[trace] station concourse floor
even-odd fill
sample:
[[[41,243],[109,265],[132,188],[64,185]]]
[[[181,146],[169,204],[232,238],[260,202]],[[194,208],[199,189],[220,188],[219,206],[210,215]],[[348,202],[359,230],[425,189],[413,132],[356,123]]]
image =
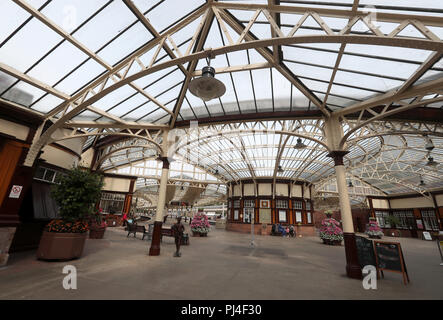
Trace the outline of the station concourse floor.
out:
[[[411,283],[403,285],[401,274],[385,272],[385,278],[379,280],[377,290],[365,290],[360,280],[349,279],[345,275],[345,254],[343,246],[330,246],[322,244],[318,237],[288,238],[265,236],[255,236],[256,248],[249,248],[250,235],[213,228],[206,238],[190,237],[190,246],[181,246],[182,258],[172,257],[175,250],[174,238],[163,237],[160,256],[148,256],[150,241],[141,241],[141,235],[127,237],[123,227],[107,228],[104,240],[88,239],[81,259],[64,262],[48,262],[36,260],[34,251],[11,254],[7,267],[0,269],[0,299],[159,299],[164,300],[187,299],[217,300],[334,299],[443,299],[443,271],[436,242],[416,239],[383,237],[385,241],[397,241],[401,243]],[[62,286],[64,275],[61,271],[65,265],[75,265],[78,277],[76,290],[65,290]],[[185,223],[188,233],[190,227]]]

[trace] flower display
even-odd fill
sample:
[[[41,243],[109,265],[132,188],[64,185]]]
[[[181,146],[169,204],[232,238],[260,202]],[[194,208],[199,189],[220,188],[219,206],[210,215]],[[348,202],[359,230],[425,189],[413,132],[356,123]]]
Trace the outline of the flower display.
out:
[[[382,237],[383,235],[383,233],[377,221],[375,220],[370,219],[370,220],[366,228],[366,233],[368,236],[377,237]]]
[[[193,217],[191,224],[191,230],[194,232],[204,233],[208,233],[210,229],[210,226],[209,221],[207,216],[203,214],[197,214],[197,215]]]
[[[100,207],[91,217],[91,221],[90,225],[91,229],[96,228],[100,228],[107,227],[107,223],[105,219],[103,217],[102,210]]]
[[[322,224],[320,230],[320,238],[323,240],[338,241],[342,241],[343,239],[343,232],[338,221],[333,218],[327,218],[322,220]]]
[[[83,233],[88,231],[89,227],[88,223],[83,220],[80,220],[72,222],[67,221],[60,219],[54,219],[56,220],[52,220],[45,228],[45,231],[49,232],[66,233]]]

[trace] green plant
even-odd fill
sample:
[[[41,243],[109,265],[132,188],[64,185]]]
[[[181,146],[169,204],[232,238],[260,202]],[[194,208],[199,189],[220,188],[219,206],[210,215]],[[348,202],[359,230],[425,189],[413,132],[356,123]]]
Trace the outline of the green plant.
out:
[[[385,219],[385,223],[389,224],[390,226],[394,228],[395,226],[400,224],[401,223],[398,217],[397,217],[393,215],[389,215],[384,218]]]
[[[94,212],[94,206],[100,198],[101,190],[103,186],[103,180],[100,174],[77,168],[73,168],[64,176],[60,180],[60,184],[54,185],[51,191],[51,195],[59,206],[59,213],[62,219],[67,222],[72,222],[89,218]]]

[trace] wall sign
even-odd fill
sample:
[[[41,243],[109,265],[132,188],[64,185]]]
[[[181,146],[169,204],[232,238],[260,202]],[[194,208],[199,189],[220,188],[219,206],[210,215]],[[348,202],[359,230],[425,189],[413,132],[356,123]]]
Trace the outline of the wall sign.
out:
[[[21,192],[23,188],[23,186],[15,185],[13,185],[11,189],[11,191],[9,195],[9,198],[13,198],[18,199],[20,196]]]
[[[260,200],[260,208],[270,208],[270,200]]]
[[[432,237],[429,232],[425,231],[423,231],[423,239],[425,240],[432,241]]]

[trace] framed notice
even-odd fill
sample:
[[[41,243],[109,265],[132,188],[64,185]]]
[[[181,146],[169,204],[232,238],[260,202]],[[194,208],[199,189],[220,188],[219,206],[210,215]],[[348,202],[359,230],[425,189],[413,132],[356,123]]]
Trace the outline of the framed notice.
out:
[[[307,212],[307,223],[310,223],[308,224],[312,223],[312,219],[311,212]]]
[[[423,235],[423,239],[425,240],[432,241],[432,237],[430,233],[426,231],[425,231],[421,234]]]
[[[417,219],[416,222],[417,228],[419,229],[423,229],[423,223],[421,219]]]
[[[286,219],[286,210],[279,210],[279,220],[280,222],[284,222],[288,221]]]
[[[260,200],[260,208],[270,208],[270,200]]]
[[[296,223],[302,222],[302,215],[301,211],[296,211],[295,213]]]

